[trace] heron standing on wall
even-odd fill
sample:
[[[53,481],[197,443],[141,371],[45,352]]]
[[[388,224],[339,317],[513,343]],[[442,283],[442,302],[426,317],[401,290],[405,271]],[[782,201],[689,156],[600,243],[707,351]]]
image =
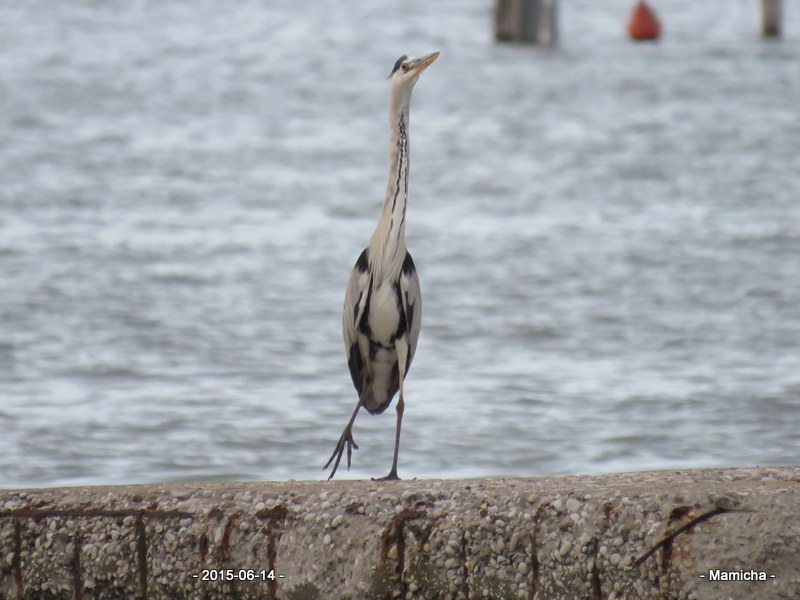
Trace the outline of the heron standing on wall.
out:
[[[420,331],[421,301],[419,282],[414,263],[406,248],[405,227],[409,164],[409,113],[412,90],[420,74],[440,55],[438,51],[418,59],[405,55],[397,60],[390,75],[389,108],[390,134],[388,184],[381,217],[367,247],[358,258],[349,279],[344,302],[343,333],[351,377],[359,398],[353,413],[325,467],[334,464],[329,479],[334,476],[346,448],[349,470],[353,448],[358,449],[352,435],[352,427],[359,410],[363,407],[372,414],[380,414],[388,408],[395,394],[399,391],[393,460],[390,472],[383,480],[398,480],[397,466],[404,402],[403,383],[414,355]]]

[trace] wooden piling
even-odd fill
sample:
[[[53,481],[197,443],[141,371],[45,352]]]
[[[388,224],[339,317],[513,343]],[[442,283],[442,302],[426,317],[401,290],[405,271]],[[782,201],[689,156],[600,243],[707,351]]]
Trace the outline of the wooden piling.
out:
[[[496,0],[495,7],[495,36],[498,41],[504,41],[535,44],[545,46],[554,46],[557,42],[557,0]]]
[[[762,36],[766,38],[778,38],[782,36],[782,4],[781,0],[761,0],[762,24]]]

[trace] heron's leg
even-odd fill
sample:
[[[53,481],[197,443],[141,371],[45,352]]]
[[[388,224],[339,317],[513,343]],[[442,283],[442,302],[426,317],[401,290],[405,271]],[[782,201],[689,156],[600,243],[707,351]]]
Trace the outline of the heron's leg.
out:
[[[332,479],[335,474],[340,462],[345,449],[347,449],[347,462],[349,471],[351,463],[352,449],[359,449],[352,436],[352,427],[356,417],[360,409],[363,405],[366,394],[369,388],[365,386],[364,394],[362,393],[349,421],[342,434],[331,456],[323,468],[323,470],[327,469],[331,462],[335,460],[333,468],[327,480]],[[371,382],[366,385],[371,387]]]
[[[395,441],[392,466],[388,475],[382,478],[378,479],[379,481],[388,480],[399,480],[397,469],[402,421],[404,410],[404,378],[406,370],[406,360],[408,349],[408,345],[404,336],[396,341],[396,345],[398,360],[399,390],[399,398],[396,407],[396,413],[397,415]]]
[[[401,378],[399,386],[399,398],[396,407],[397,420],[396,421],[396,429],[395,442],[392,466],[390,472],[386,477],[387,480],[399,480],[397,473],[397,468],[399,452],[400,438],[403,413],[404,413],[404,406],[403,383]]]

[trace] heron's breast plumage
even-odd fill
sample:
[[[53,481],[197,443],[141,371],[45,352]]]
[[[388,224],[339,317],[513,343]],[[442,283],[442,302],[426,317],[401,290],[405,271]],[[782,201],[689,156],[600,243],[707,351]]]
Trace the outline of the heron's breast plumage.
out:
[[[395,343],[398,333],[403,327],[403,313],[398,301],[398,290],[397,283],[390,281],[377,282],[373,281],[368,293],[368,302],[358,334],[366,343],[359,346],[368,349],[368,356],[362,357],[365,363],[369,364],[373,377],[368,394],[365,398],[365,407],[370,413],[377,414],[383,412],[389,405],[398,388],[398,361]]]
[[[368,316],[369,329],[371,333],[371,342],[387,347],[392,346],[400,324],[401,316],[401,309],[398,303],[398,296],[397,285],[390,282],[382,282],[374,286],[372,291]]]
[[[373,355],[370,360],[374,378],[370,389],[370,393],[366,396],[364,405],[368,412],[375,414],[379,414],[386,410],[390,404],[399,387],[397,354],[394,347],[388,348],[372,346]]]

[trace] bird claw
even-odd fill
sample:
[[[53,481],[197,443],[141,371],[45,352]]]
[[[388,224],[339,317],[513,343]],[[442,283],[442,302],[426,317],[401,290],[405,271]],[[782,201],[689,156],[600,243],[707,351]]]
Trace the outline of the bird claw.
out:
[[[323,468],[323,470],[327,469],[331,462],[334,462],[332,470],[328,478],[328,480],[332,479],[337,470],[344,452],[347,448],[347,468],[350,470],[352,453],[353,449],[357,450],[359,449],[352,436],[350,428],[348,426],[342,434],[331,456]]]
[[[388,475],[380,478],[371,478],[372,481],[399,481],[400,479],[398,475],[397,474],[396,470],[393,469]]]

